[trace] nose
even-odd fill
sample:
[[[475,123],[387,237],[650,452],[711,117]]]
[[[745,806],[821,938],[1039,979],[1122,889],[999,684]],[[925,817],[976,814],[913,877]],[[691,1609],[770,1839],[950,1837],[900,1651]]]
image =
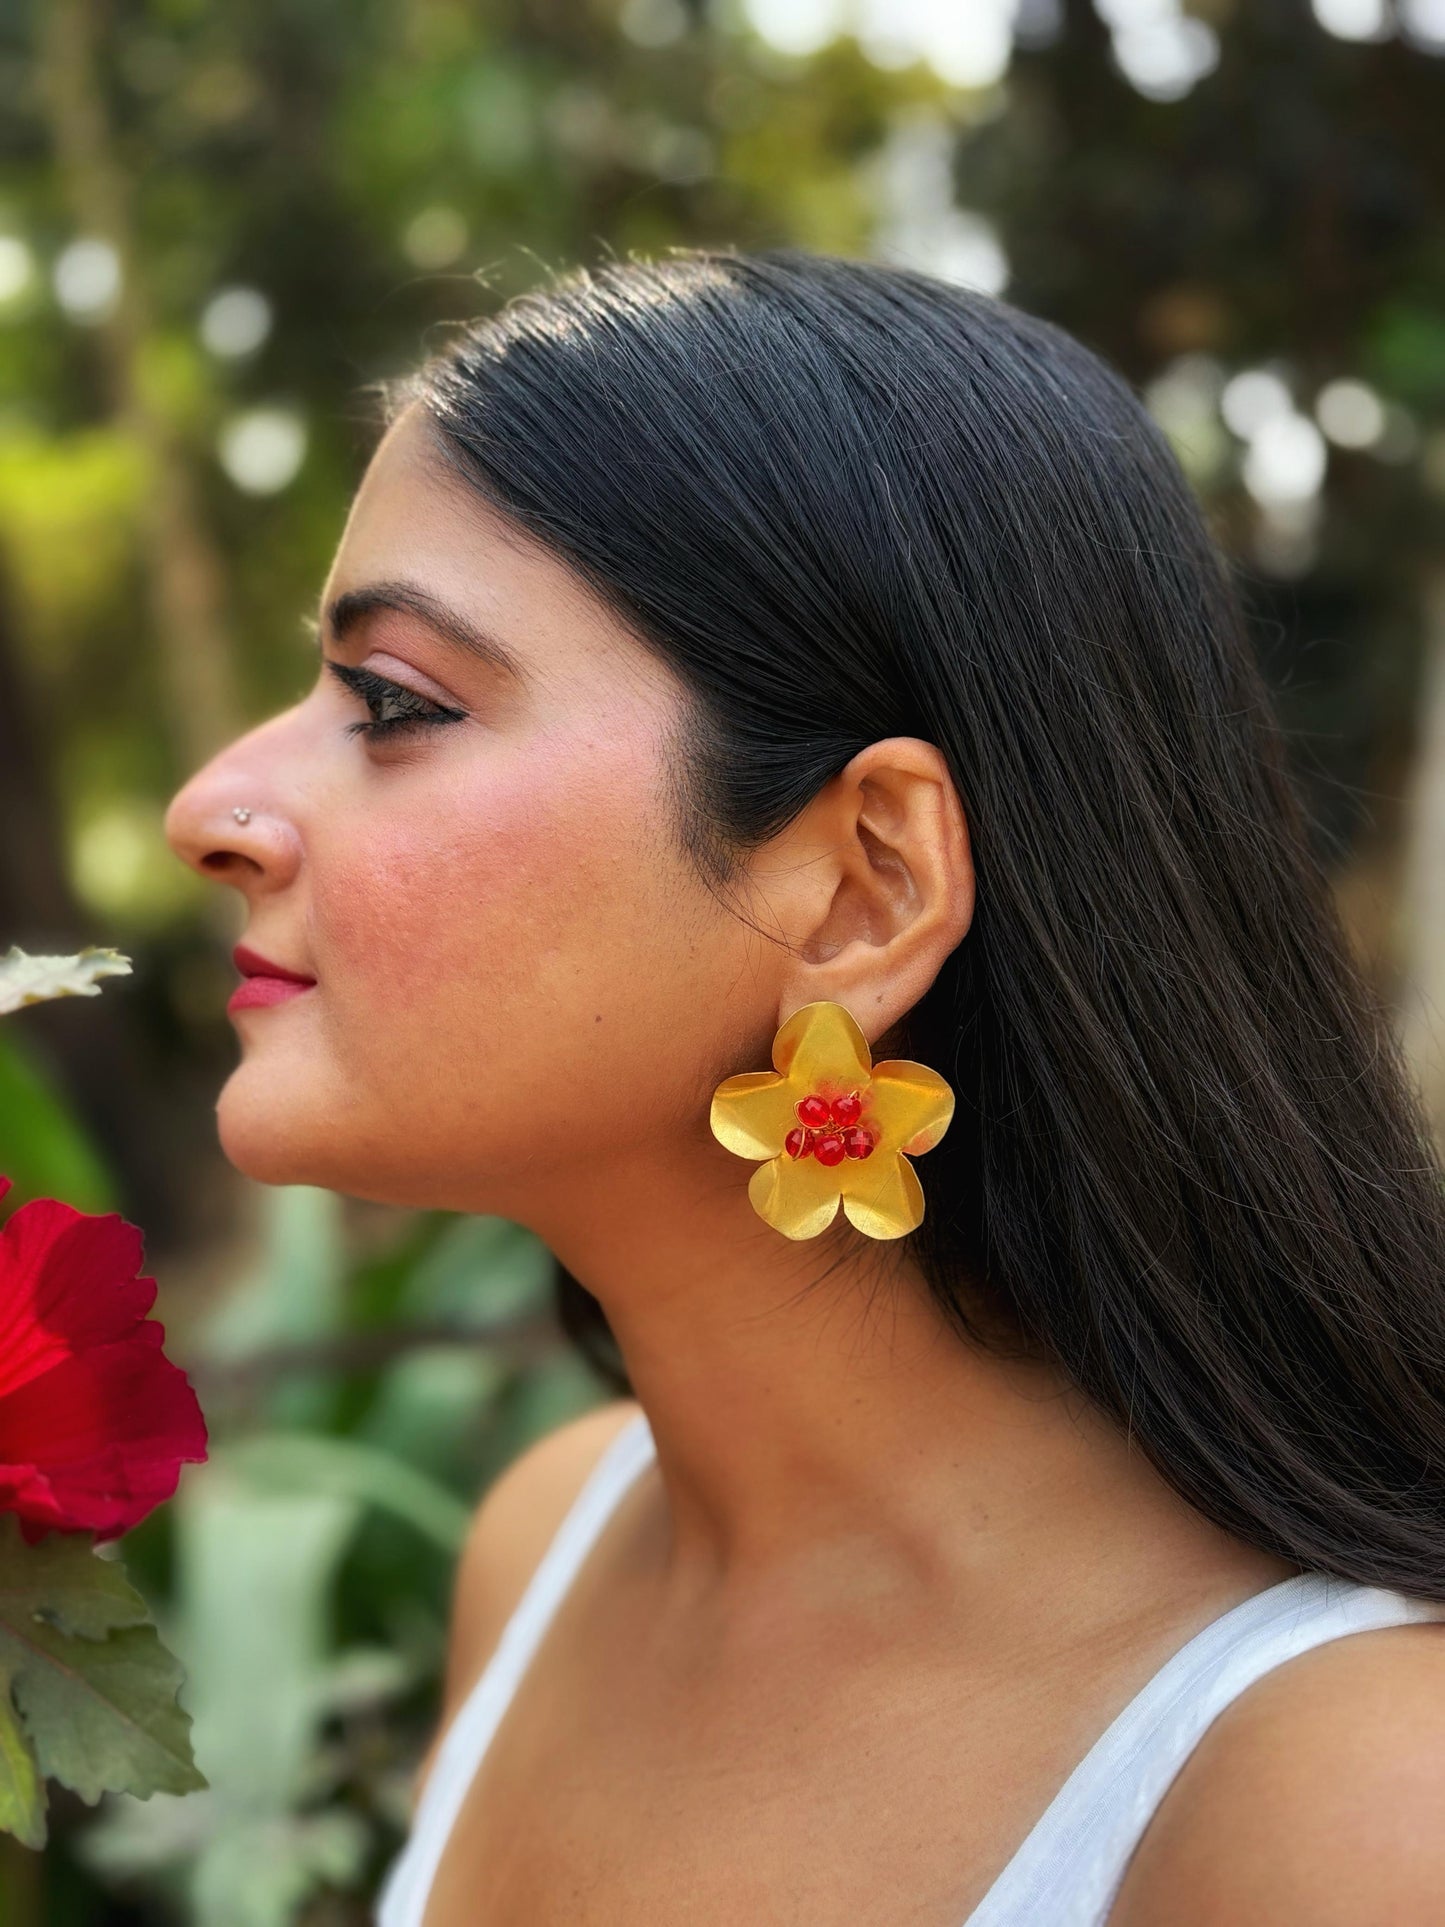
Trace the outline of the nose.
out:
[[[233,886],[246,894],[285,887],[294,877],[300,862],[301,843],[281,751],[292,710],[273,718],[226,747],[191,777],[173,797],[164,820],[164,833],[173,852],[201,876]]]

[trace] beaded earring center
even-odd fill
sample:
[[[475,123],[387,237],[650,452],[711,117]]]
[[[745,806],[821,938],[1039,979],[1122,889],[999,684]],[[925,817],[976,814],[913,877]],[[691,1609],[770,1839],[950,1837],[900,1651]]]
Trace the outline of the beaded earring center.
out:
[[[878,1141],[876,1135],[859,1123],[863,1108],[862,1094],[856,1090],[830,1098],[821,1093],[811,1093],[798,1100],[794,1107],[801,1125],[789,1131],[783,1144],[787,1154],[795,1159],[813,1155],[823,1166],[835,1166],[846,1157],[860,1159],[869,1157]]]

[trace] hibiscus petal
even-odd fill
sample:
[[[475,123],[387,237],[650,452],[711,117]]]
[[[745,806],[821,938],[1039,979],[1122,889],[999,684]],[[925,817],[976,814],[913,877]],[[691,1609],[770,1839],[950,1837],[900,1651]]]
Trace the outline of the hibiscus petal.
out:
[[[0,1489],[11,1482],[14,1496],[0,1503],[38,1526],[93,1530],[102,1540],[123,1533],[176,1491],[180,1462],[205,1459],[208,1439],[199,1404],[184,1372],[163,1356],[164,1329],[147,1319],[120,1342],[90,1347],[0,1399]],[[32,1476],[16,1481],[14,1474],[28,1470]]]
[[[955,1111],[955,1094],[946,1080],[930,1067],[912,1060],[892,1059],[875,1066],[868,1096],[868,1118],[883,1130],[883,1147],[918,1155],[932,1148],[941,1140]]]
[[[0,1231],[0,1398],[47,1372],[77,1351],[124,1337],[145,1315],[157,1296],[155,1279],[136,1277],[144,1254],[141,1233],[117,1214],[88,1215],[58,1201],[34,1199],[15,1212]]]
[[[902,1236],[916,1228],[924,1216],[924,1196],[918,1176],[906,1157],[884,1155],[877,1171],[870,1170],[878,1156],[877,1152],[868,1159],[854,1163],[843,1198],[843,1210],[850,1224],[873,1238],[888,1239]]]
[[[33,1545],[46,1530],[61,1526],[64,1516],[48,1480],[38,1467],[31,1464],[0,1465],[0,1509],[19,1514],[22,1536]]]

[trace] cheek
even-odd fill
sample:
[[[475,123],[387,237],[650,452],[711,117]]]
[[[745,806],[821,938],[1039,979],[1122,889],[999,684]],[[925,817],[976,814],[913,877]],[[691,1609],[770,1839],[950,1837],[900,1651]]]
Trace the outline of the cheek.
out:
[[[589,739],[503,760],[495,757],[441,785],[397,784],[388,802],[360,814],[367,833],[342,849],[313,840],[312,906],[330,1049],[369,1107],[425,1108],[435,1127],[482,1124],[517,1132],[517,1095],[526,1092],[526,1136],[614,1110],[628,1086],[650,1081],[663,1040],[697,1026],[698,996],[707,994],[707,941],[688,925],[710,901],[661,837],[655,768]]]

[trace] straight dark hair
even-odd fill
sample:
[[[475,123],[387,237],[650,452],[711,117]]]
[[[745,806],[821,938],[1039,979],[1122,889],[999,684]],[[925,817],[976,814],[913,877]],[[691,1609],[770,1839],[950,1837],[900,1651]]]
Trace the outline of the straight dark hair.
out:
[[[927,1215],[906,1246],[963,1338],[1055,1362],[1127,1431],[1181,1496],[1229,1532],[1304,1566],[1445,1601],[1445,1189],[1388,1026],[1353,963],[1294,794],[1233,581],[1167,441],[1125,381],[1066,331],[1002,302],[915,272],[793,250],[696,249],[573,272],[470,325],[414,374],[381,386],[389,419],[415,399],[431,413],[443,456],[479,493],[578,572],[690,692],[669,798],[682,844],[721,890],[862,746],[889,734],[920,735],[944,752],[970,825],[978,883],[973,927],[900,1031],[898,1049],[941,1070],[958,1093],[954,1124],[926,1166]],[[562,1322],[616,1384],[626,1385],[595,1300],[563,1274]]]

